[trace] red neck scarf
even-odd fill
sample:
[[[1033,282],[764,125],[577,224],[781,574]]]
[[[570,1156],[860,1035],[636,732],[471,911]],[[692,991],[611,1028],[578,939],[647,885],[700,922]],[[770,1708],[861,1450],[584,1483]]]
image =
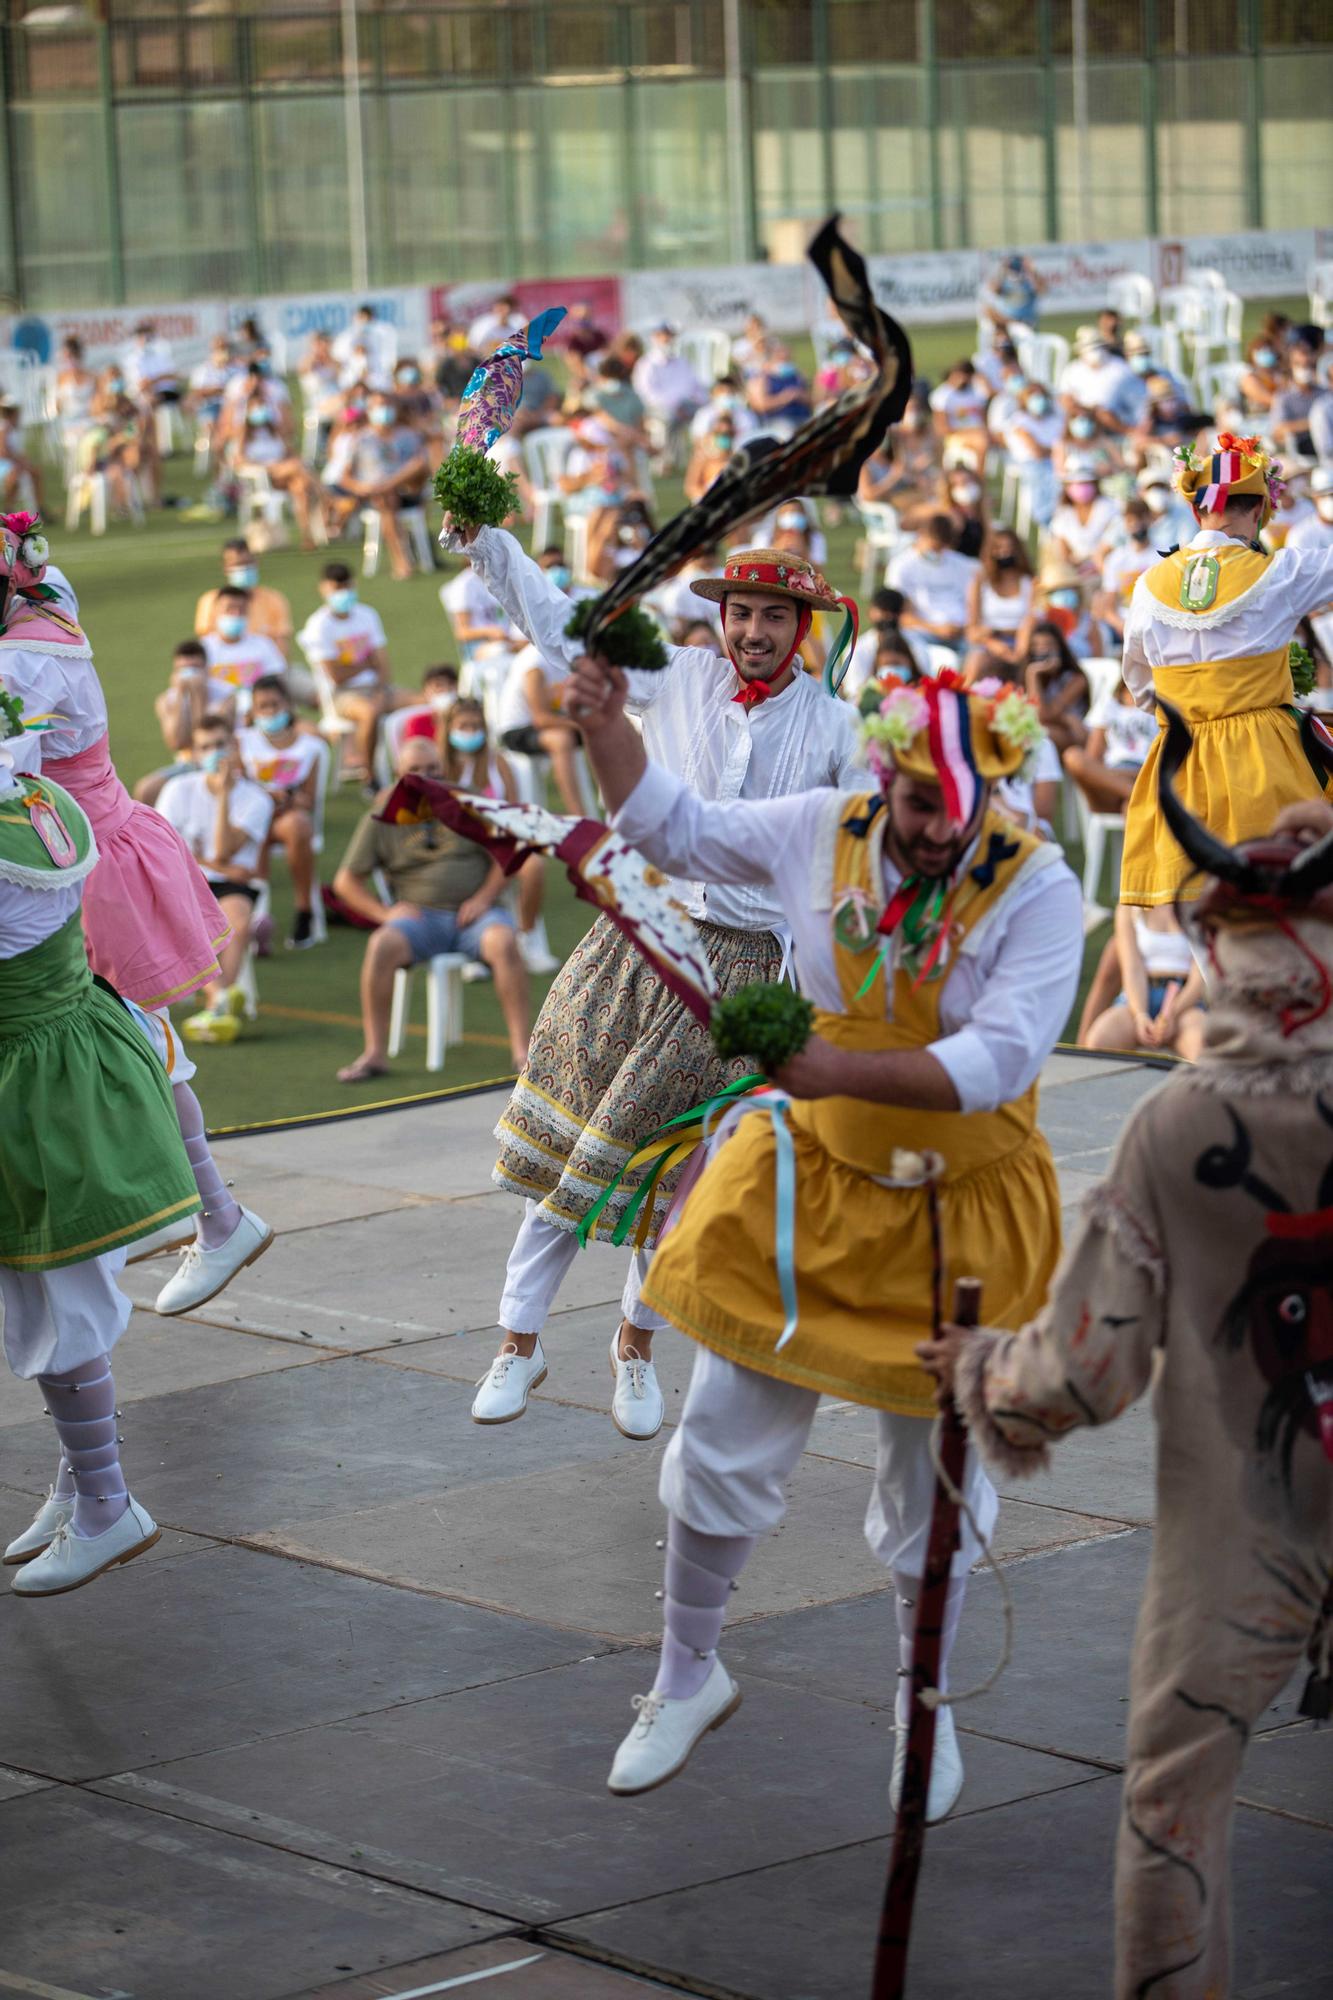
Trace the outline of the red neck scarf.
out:
[[[737,666],[738,677],[743,681],[740,690],[730,698],[747,712],[768,699],[774,692],[773,682],[779,679],[795,657],[811,628],[813,614],[810,607],[801,604],[798,609],[798,619],[795,638],[788,653],[767,680],[745,680]],[[737,662],[729,646],[727,652],[735,668]]]

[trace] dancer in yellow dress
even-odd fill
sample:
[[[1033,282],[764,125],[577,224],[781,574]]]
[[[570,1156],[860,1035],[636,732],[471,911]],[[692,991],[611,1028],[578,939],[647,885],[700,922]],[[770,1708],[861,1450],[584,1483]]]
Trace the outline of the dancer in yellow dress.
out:
[[[1264,834],[1283,807],[1318,795],[1329,783],[1321,752],[1333,748],[1319,726],[1297,708],[1288,647],[1298,621],[1333,597],[1333,549],[1264,551],[1257,541],[1281,489],[1279,470],[1257,440],[1222,432],[1205,460],[1182,446],[1175,485],[1192,507],[1200,530],[1185,547],[1173,550],[1139,577],[1125,624],[1123,676],[1138,706],[1151,711],[1161,695],[1179,711],[1193,732],[1194,748],[1177,784],[1185,805],[1211,834],[1229,845]],[[1198,895],[1198,879],[1158,809],[1159,737],[1141,769],[1128,805],[1120,894],[1125,903],[1148,907]]]
[[[819,790],[766,801],[707,802],[647,758],[622,712],[623,679],[585,659],[575,670],[571,705],[619,831],[662,869],[729,883],[768,883],[792,930],[803,991],[816,1007],[816,1033],[775,1076],[786,1096],[766,1099],[717,1150],[648,1271],[644,1299],[701,1343],[682,1417],[662,1462],[661,1498],[670,1512],[662,1664],[610,1774],[611,1790],[631,1794],[665,1782],[740,1699],[716,1651],[729,1590],[760,1534],[776,1527],[822,1391],[876,1410],[879,1454],[865,1526],[871,1549],[893,1574],[904,1668],[909,1658],[935,1478],[929,1454],[932,1387],[912,1352],[932,1313],[931,1154],[941,1155],[937,1192],[945,1266],[983,1277],[988,1315],[1017,1326],[1027,1300],[1043,1300],[1059,1246],[1059,1200],[1048,1148],[1035,1126],[1037,1076],[1072,1004],[1083,948],[1079,889],[1059,854],[991,810],[992,785],[1019,769],[1041,732],[1032,704],[994,681],[966,690],[952,673],[891,693],[866,726],[866,752],[882,789],[871,795]],[[929,1815],[942,1818],[961,1790],[962,1770],[948,1710],[939,1713]],[[969,1526],[955,1563],[941,1653],[946,1658],[979,1541]],[[981,1535],[994,1522],[997,1497],[973,1457],[963,1481]]]

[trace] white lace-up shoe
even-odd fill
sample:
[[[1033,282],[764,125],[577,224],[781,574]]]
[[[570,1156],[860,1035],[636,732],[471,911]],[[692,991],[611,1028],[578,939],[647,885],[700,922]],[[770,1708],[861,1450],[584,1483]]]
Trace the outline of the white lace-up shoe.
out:
[[[963,1785],[964,1773],[951,1708],[946,1705],[937,1709],[933,1754],[927,1801],[926,1822],[933,1825],[947,1817],[958,1800]],[[895,1815],[900,1807],[908,1746],[908,1724],[897,1721],[895,1751],[890,1784],[890,1803]]]
[[[654,1693],[633,1697],[632,1704],[637,1712],[636,1722],[618,1748],[608,1780],[608,1790],[621,1796],[647,1792],[667,1782],[682,1769],[702,1736],[723,1724],[740,1707],[741,1692],[716,1656],[708,1677],[697,1694],[684,1700]]]
[[[19,1570],[11,1586],[14,1594],[38,1596],[62,1594],[82,1587],[112,1567],[130,1561],[156,1543],[162,1533],[146,1510],[131,1498],[127,1510],[113,1526],[95,1537],[75,1536],[70,1523],[62,1525],[45,1551]]]
[[[615,1383],[611,1411],[614,1423],[624,1437],[638,1441],[646,1441],[658,1434],[664,1419],[664,1403],[653,1364],[633,1350],[622,1356],[618,1330],[611,1342],[610,1357]]]
[[[518,948],[526,969],[530,974],[543,975],[559,969],[561,960],[551,951],[543,917],[539,917],[529,931],[519,930],[517,934]]]
[[[175,1250],[183,1249],[195,1236],[193,1215],[167,1223],[147,1236],[138,1239],[129,1246],[126,1262],[132,1264]]]
[[[154,1308],[160,1315],[175,1315],[197,1308],[217,1296],[240,1270],[255,1262],[274,1241],[274,1230],[253,1212],[242,1206],[238,1225],[223,1245],[210,1249],[196,1239],[183,1252],[177,1271],[157,1295]]]
[[[56,1498],[53,1487],[49,1487],[46,1497],[28,1528],[10,1542],[3,1555],[4,1566],[20,1566],[28,1563],[41,1554],[52,1541],[60,1528],[72,1519],[74,1504],[73,1496],[67,1499]]]
[[[486,1375],[479,1379],[477,1395],[471,1409],[472,1421],[481,1424],[500,1424],[518,1419],[525,1413],[530,1392],[547,1377],[547,1365],[539,1338],[530,1357],[521,1356],[516,1346],[506,1343],[495,1358]]]

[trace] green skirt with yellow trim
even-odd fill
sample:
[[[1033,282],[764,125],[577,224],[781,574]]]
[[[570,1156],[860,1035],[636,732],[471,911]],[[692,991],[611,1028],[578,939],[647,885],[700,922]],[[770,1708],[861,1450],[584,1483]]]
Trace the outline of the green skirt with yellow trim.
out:
[[[90,974],[79,913],[34,950],[0,961],[0,1263],[35,1272],[75,1263],[127,1244],[200,1207],[166,1074],[124,1005]]]

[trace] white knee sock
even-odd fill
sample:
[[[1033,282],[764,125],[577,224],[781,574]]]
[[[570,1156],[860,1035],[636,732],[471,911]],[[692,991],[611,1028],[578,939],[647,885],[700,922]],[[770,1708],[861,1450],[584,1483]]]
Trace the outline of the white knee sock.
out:
[[[711,1670],[732,1587],[754,1548],[757,1537],[715,1537],[695,1531],[673,1515],[669,1519],[665,1573],[665,1625],[661,1656],[654,1691],[674,1699],[686,1699],[699,1691]]]
[[[217,1249],[230,1238],[241,1219],[240,1209],[219,1173],[208,1146],[202,1112],[198,1099],[188,1083],[173,1084],[173,1095],[186,1152],[203,1206],[195,1220],[198,1239],[207,1249]]]
[[[115,1385],[105,1357],[99,1357],[59,1377],[41,1377],[38,1382],[57,1431],[74,1490],[73,1532],[80,1537],[96,1536],[112,1526],[126,1510],[129,1500],[120,1464],[115,1419]]]
[[[905,1724],[909,1716],[912,1665],[917,1608],[922,1588],[922,1578],[895,1569],[892,1573],[899,1635],[900,1666],[896,1704],[896,1719]],[[947,1592],[941,1626],[938,1685],[943,1692],[948,1690],[948,1661],[959,1623],[968,1580],[965,1575],[952,1578]]]

